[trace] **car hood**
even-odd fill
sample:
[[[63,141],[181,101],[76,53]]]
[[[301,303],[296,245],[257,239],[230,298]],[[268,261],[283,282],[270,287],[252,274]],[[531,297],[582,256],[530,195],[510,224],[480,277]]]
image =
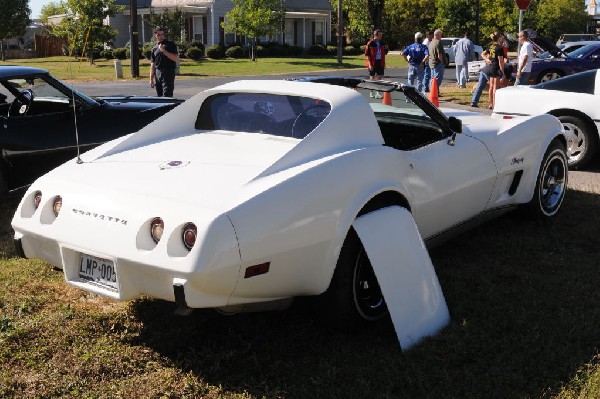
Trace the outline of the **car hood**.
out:
[[[560,48],[556,46],[556,44],[552,42],[548,39],[539,35],[533,36],[535,37],[530,37],[530,41],[536,44],[541,50],[549,52],[553,57],[558,57],[564,54]]]
[[[117,140],[82,155],[82,163],[68,162],[38,180],[32,187],[40,186],[63,187],[67,190],[79,194],[87,192],[105,197],[108,202],[118,198],[138,198],[132,203],[145,203],[152,200],[157,203],[198,206],[222,212],[256,193],[256,187],[247,187],[248,183],[299,143],[297,139],[260,134],[213,131],[194,134],[111,154],[106,152],[107,147],[114,147]]]

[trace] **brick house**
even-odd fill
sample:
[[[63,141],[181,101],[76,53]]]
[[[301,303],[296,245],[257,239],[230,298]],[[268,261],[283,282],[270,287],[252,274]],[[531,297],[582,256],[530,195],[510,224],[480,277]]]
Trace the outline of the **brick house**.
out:
[[[151,41],[153,27],[143,18],[152,12],[158,14],[166,10],[173,10],[177,8],[183,12],[185,20],[186,36],[188,41],[199,41],[208,46],[218,43],[228,45],[234,43],[238,38],[233,34],[225,33],[220,23],[224,21],[226,13],[233,8],[233,3],[229,0],[137,0],[138,28],[139,41],[145,43]],[[328,0],[284,0],[284,7],[286,11],[283,32],[271,40],[307,48],[314,44],[325,44],[331,40],[331,23],[332,7]],[[123,47],[129,40],[130,6],[130,0],[117,0],[116,4],[126,6],[125,11],[121,14],[106,18],[105,23],[119,31],[113,43],[114,47]]]

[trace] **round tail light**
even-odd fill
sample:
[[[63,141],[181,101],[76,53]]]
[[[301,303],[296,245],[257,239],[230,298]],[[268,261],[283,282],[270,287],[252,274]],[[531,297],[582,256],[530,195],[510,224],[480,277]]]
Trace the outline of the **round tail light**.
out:
[[[183,227],[182,232],[182,239],[185,247],[189,250],[191,250],[195,243],[197,235],[197,228],[195,224],[191,223],[188,223]]]
[[[150,232],[151,236],[155,243],[158,243],[162,237],[164,230],[164,223],[162,219],[158,217],[156,217],[151,221],[150,226]]]
[[[34,194],[33,199],[35,209],[39,209],[38,208],[41,203],[42,198],[42,194],[40,191],[36,191]]]
[[[54,198],[53,205],[53,211],[55,216],[58,216],[62,207],[62,198],[61,196],[57,196]]]

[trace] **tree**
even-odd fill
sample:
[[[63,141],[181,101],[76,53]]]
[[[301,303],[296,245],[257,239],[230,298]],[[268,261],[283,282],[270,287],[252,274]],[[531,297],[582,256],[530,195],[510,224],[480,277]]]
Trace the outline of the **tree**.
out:
[[[385,6],[385,17],[383,21],[384,38],[393,48],[395,43],[400,48],[414,42],[414,34],[419,31],[423,33],[434,28],[434,22],[436,15],[435,0],[387,0]]]
[[[159,14],[154,13],[153,9],[151,7],[148,21],[153,28],[159,26],[160,26],[164,29],[166,37],[174,41],[183,42],[185,38],[184,33],[185,33],[184,26],[185,26],[183,12],[178,8],[172,11],[166,9],[163,13]]]
[[[42,6],[40,13],[40,19],[42,23],[47,24],[50,16],[66,14],[68,10],[65,2],[60,1],[58,2],[50,2],[47,4]]]
[[[273,36],[280,33],[282,29],[285,13],[282,0],[232,0],[234,6],[231,11],[227,12],[222,26],[226,32],[236,33],[237,35],[246,36],[251,39],[251,57],[252,61],[256,61],[256,44],[260,37],[267,36]]]
[[[546,0],[540,1],[537,5],[535,14],[532,15],[534,24],[530,26],[539,33],[553,40],[557,40],[560,34],[572,32],[577,33],[584,32],[586,28],[586,23],[592,18],[587,14],[584,2],[577,0]],[[526,10],[525,14],[530,12]]]
[[[30,22],[29,16],[31,12],[28,4],[28,0],[0,0],[0,10],[3,10],[0,14],[0,46],[1,60],[5,61],[4,41],[13,37],[22,36],[25,34],[26,29]]]
[[[82,50],[82,55],[87,53],[91,64],[94,64],[94,49],[100,47],[109,42],[113,39],[117,32],[109,26],[103,24],[103,20],[107,17],[123,11],[125,7],[115,5],[115,0],[67,0],[65,4],[66,8],[66,16],[61,22],[53,31],[56,36],[64,38],[68,40],[70,44],[70,53],[72,54],[78,50]]]

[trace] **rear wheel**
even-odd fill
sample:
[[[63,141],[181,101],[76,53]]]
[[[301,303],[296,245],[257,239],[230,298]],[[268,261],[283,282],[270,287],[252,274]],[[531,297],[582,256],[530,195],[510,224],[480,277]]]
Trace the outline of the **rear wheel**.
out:
[[[568,166],[565,148],[558,140],[554,140],[548,148],[541,163],[539,173],[536,182],[535,191],[532,200],[527,204],[525,208],[531,216],[547,217],[551,217],[557,214],[562,204],[567,190],[568,170]]]
[[[583,166],[591,160],[596,152],[598,141],[597,135],[593,128],[586,121],[579,117],[573,116],[565,115],[558,117],[562,124],[567,136],[567,154],[569,167],[575,168]]]
[[[388,312],[386,304],[367,254],[356,232],[352,228],[348,233],[341,250],[333,277],[329,287],[317,300],[317,313],[325,322],[335,328],[350,329],[356,328],[366,322],[378,320],[386,316]]]

